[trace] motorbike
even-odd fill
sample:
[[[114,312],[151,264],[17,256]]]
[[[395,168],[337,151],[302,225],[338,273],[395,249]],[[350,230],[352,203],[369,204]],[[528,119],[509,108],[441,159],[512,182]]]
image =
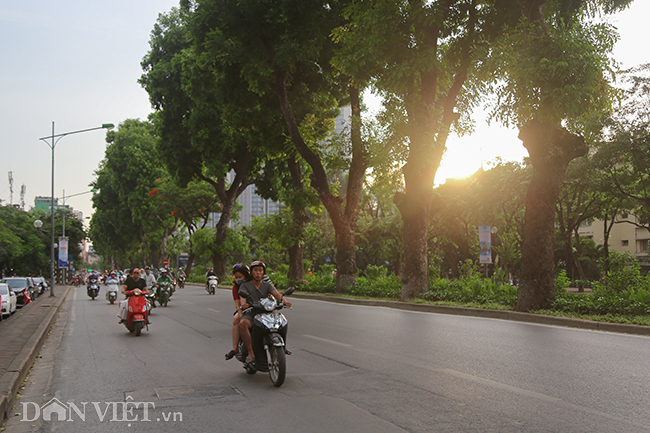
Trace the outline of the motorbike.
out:
[[[161,282],[160,284],[159,282],[160,291],[160,295],[158,300],[160,304],[160,305],[166,307],[170,299],[172,293],[171,290],[172,283],[166,282]]]
[[[73,285],[77,287],[80,285],[80,280],[78,276],[75,276],[72,282]]]
[[[252,345],[255,357],[255,362],[251,364],[245,363],[248,352],[241,338],[238,345],[238,352],[235,356],[238,361],[242,362],[247,373],[252,375],[258,371],[267,372],[274,386],[279,387],[283,384],[286,374],[285,342],[288,324],[285,316],[278,311],[284,307],[284,303],[279,302],[274,298],[270,296],[261,300],[259,304],[252,304],[245,312],[252,311],[254,315],[254,321],[251,330]],[[292,286],[284,292],[283,296],[290,296],[296,290]]]
[[[99,292],[99,287],[97,283],[91,283],[87,290],[87,293],[89,297],[93,300],[96,298]]]
[[[118,294],[118,290],[119,286],[117,282],[110,282],[106,285],[107,289],[106,294],[106,298],[112,305],[117,300]]]
[[[148,329],[148,313],[147,302],[140,289],[135,289],[127,292],[126,293],[128,297],[127,302],[128,302],[127,317],[124,324],[129,331],[139,337],[144,326]]]
[[[147,304],[148,312],[151,312],[152,309],[156,307],[155,302],[157,298],[156,295],[154,288],[150,288],[149,293],[144,295],[146,300],[147,300]]]
[[[182,289],[184,288],[185,282],[185,277],[183,276],[179,276],[178,279],[178,287]]]
[[[218,280],[216,276],[209,276],[208,279],[208,285],[206,289],[209,294],[214,295],[218,284]]]

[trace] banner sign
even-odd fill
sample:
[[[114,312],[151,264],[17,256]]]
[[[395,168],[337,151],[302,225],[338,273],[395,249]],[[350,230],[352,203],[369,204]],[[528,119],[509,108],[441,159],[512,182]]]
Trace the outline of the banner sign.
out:
[[[479,226],[479,236],[480,258],[480,264],[488,263],[492,263],[491,244],[491,226],[485,226],[481,225],[483,226]]]
[[[58,244],[59,251],[58,266],[61,267],[68,267],[68,237],[60,237]]]

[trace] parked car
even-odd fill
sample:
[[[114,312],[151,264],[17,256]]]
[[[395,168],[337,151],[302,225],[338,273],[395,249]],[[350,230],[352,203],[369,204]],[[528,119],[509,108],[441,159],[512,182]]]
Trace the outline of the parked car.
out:
[[[33,280],[38,284],[39,288],[39,292],[38,294],[39,296],[45,293],[49,288],[49,286],[47,280],[43,277],[33,277]]]
[[[6,316],[10,316],[16,311],[17,307],[17,297],[13,290],[11,290],[7,284],[0,283],[0,307],[1,305],[0,322]]]
[[[32,301],[29,294],[30,288],[30,280],[25,277],[9,277],[1,280],[0,283],[5,283],[9,286],[12,291],[14,291],[17,297],[17,307],[21,308],[28,304]]]

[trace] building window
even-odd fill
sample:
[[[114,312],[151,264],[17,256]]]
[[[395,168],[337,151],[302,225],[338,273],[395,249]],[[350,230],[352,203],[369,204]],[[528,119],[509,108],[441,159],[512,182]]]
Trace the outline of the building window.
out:
[[[629,246],[629,240],[622,240],[622,246]]]

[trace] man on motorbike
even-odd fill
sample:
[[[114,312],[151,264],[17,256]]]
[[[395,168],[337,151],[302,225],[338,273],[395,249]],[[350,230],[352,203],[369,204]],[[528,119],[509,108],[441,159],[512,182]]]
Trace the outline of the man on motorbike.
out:
[[[272,294],[279,302],[283,302],[285,306],[290,307],[292,304],[283,297],[275,288],[272,284],[262,281],[266,270],[266,265],[260,261],[253,261],[250,266],[252,280],[244,283],[239,287],[238,295],[245,298],[245,302],[241,307],[243,314],[239,324],[240,334],[243,341],[247,349],[248,355],[246,359],[246,364],[253,364],[255,361],[252,345],[251,330],[253,322],[253,313],[244,311],[252,304],[258,304],[260,300]]]
[[[148,294],[149,292],[144,279],[140,278],[140,269],[136,268],[132,271],[131,275],[126,279],[125,283],[122,287],[122,293],[126,295],[126,298],[120,302],[120,316],[119,314],[120,322],[118,323],[123,323],[126,319],[126,314],[128,306],[128,297],[127,292],[133,290],[137,288],[141,290],[143,294]]]
[[[107,279],[106,278],[105,284],[114,283],[119,283],[119,281],[118,279],[115,271],[113,271]]]
[[[209,283],[209,277],[211,276],[215,276],[216,278],[217,274],[214,272],[213,268],[208,268],[206,274],[206,278],[205,287],[207,291]]]
[[[93,284],[97,284],[98,290],[98,295],[99,293],[99,289],[100,287],[99,282],[99,278],[94,272],[90,274],[89,275],[87,279],[87,293],[89,293],[91,285]]]
[[[162,268],[160,270],[160,274],[157,280],[156,285],[156,295],[157,299],[160,299],[161,290],[160,285],[160,283],[165,282],[172,284],[173,280],[166,269]]]
[[[153,288],[154,287],[156,282],[156,278],[155,277],[151,271],[149,266],[145,266],[144,270],[145,274],[143,275],[142,276],[146,282],[146,286],[149,287]]]

